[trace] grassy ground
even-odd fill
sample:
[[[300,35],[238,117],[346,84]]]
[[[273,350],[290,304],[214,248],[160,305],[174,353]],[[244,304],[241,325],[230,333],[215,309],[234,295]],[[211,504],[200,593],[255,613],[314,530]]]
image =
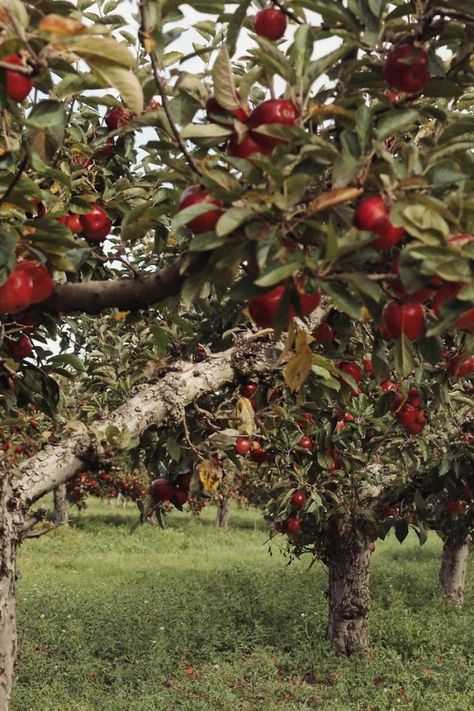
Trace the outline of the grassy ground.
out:
[[[334,657],[324,641],[326,574],[319,564],[308,570],[307,561],[288,566],[277,550],[269,557],[259,514],[234,510],[229,531],[214,530],[212,509],[197,520],[178,512],[168,517],[169,527],[165,532],[147,525],[130,536],[129,527],[136,516],[134,509],[115,509],[94,501],[85,513],[73,516],[73,525],[25,545],[20,555],[21,579],[18,586],[20,658],[13,708],[17,711],[238,711],[246,709],[293,711],[306,709],[379,711],[383,709],[469,711],[474,707],[474,665],[468,654],[474,649],[473,596],[472,574],[468,581],[468,592],[464,611],[450,609],[436,597],[440,544],[434,535],[422,549],[412,537],[401,547],[393,537],[378,546],[373,558],[371,631],[374,651],[372,664]]]

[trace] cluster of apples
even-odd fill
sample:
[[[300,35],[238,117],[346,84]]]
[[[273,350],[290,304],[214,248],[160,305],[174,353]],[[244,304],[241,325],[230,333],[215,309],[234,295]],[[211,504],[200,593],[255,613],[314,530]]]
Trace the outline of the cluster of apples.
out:
[[[243,457],[249,457],[254,463],[261,464],[268,460],[268,454],[262,446],[261,443],[255,440],[252,441],[249,437],[243,436],[237,438],[234,447],[235,453]]]
[[[417,388],[415,387],[410,387],[405,398],[400,392],[398,384],[391,380],[387,380],[379,385],[384,392],[391,392],[395,393],[395,398],[391,408],[399,422],[409,434],[416,435],[420,434],[423,430],[426,424],[426,416],[423,407],[423,401]]]
[[[22,259],[17,264],[15,269],[0,287],[0,313],[13,314],[19,313],[28,307],[44,301],[52,294],[54,287],[54,283],[51,276],[45,266],[34,260]]]
[[[90,495],[102,498],[114,498],[120,493],[125,497],[135,501],[146,497],[147,492],[142,483],[138,477],[128,477],[122,480],[112,476],[108,471],[100,471],[96,476],[92,476],[87,472],[80,473],[68,482],[67,487],[67,492],[70,499],[80,508],[84,508],[86,498]]]
[[[276,530],[281,533],[286,533],[291,538],[298,538],[302,532],[302,519],[298,517],[297,513],[303,509],[308,499],[307,495],[301,491],[295,491],[290,498],[290,505],[294,512],[292,515],[285,520],[279,523],[275,526]]]
[[[174,482],[167,478],[161,477],[152,482],[150,488],[150,493],[155,502],[162,504],[170,501],[178,510],[182,510],[182,506],[187,503],[189,496],[189,491],[192,474],[188,473],[179,475]]]
[[[91,209],[89,213],[78,215],[80,214],[73,213],[57,218],[58,222],[63,224],[76,234],[81,233],[91,242],[96,243],[102,242],[110,233],[112,226],[112,222],[103,208],[96,203],[91,205]]]

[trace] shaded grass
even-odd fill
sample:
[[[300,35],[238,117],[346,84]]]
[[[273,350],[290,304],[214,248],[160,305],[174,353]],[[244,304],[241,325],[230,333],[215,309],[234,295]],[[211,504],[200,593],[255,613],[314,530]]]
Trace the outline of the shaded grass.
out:
[[[335,657],[325,642],[327,576],[319,564],[308,570],[308,560],[288,566],[277,550],[269,557],[264,524],[257,513],[233,510],[230,530],[217,532],[214,527],[214,510],[207,511],[199,520],[177,513],[168,517],[169,528],[165,531],[146,526],[129,535],[129,527],[136,517],[134,509],[113,509],[100,502],[92,502],[87,512],[73,517],[73,525],[24,546],[20,559],[22,576],[18,589],[21,658],[13,708],[17,711],[151,711],[201,711],[251,709],[287,711],[299,709],[373,710],[399,708],[426,711],[440,708],[457,711],[474,708],[473,665],[469,655],[474,646],[472,581],[470,577],[464,610],[449,609],[437,596],[436,584],[441,545],[434,535],[421,549],[413,537],[402,546],[393,538],[378,544],[373,558],[371,631],[374,648],[372,663]]]

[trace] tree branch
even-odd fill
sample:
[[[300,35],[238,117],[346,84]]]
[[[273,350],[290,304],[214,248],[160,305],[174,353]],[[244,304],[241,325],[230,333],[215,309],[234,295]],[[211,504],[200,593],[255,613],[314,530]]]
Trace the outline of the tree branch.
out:
[[[23,172],[25,170],[28,163],[28,157],[25,155],[22,160],[18,167],[16,172],[12,180],[4,194],[0,198],[0,205],[5,202],[13,190],[20,179]]]

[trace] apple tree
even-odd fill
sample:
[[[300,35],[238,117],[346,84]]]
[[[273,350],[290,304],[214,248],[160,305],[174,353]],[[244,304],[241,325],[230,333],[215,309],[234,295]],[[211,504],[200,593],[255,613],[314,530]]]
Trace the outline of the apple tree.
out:
[[[288,3],[158,2],[140,1],[133,21],[120,15],[116,2],[34,3],[0,0],[0,102],[3,130],[0,140],[0,307],[2,332],[0,384],[5,425],[32,404],[53,420],[61,403],[63,379],[80,366],[84,341],[70,348],[71,321],[111,310],[131,313],[119,322],[125,349],[131,319],[146,324],[164,362],[130,387],[111,391],[111,405],[22,463],[3,463],[0,487],[1,545],[0,705],[8,709],[15,656],[15,550],[37,519],[30,509],[42,496],[88,468],[109,462],[111,450],[131,451],[140,441],[176,457],[181,444],[200,475],[189,483],[192,495],[220,480],[224,447],[212,440],[213,416],[241,383],[286,372],[284,398],[262,421],[280,475],[295,450],[299,469],[289,477],[324,478],[324,532],[333,531],[334,549],[319,540],[322,530],[316,516],[314,545],[332,564],[329,636],[339,651],[368,651],[368,548],[379,523],[370,511],[384,482],[374,445],[392,440],[391,395],[379,387],[395,369],[401,386],[400,421],[407,441],[425,431],[425,401],[410,400],[410,388],[421,390],[421,363],[441,361],[443,335],[449,330],[463,361],[472,356],[474,226],[472,101],[474,16],[461,0],[297,0]],[[309,336],[331,309],[338,336],[327,354]],[[376,377],[367,394],[357,386],[361,349],[372,359]],[[260,441],[246,405],[240,404],[237,433]],[[300,406],[324,419],[295,432],[292,418]],[[338,434],[332,424],[337,407],[354,418]],[[354,625],[344,624],[336,609],[355,609]],[[196,13],[188,34],[183,34],[188,6]],[[340,469],[336,450],[349,431]],[[182,34],[185,52],[173,43]],[[177,427],[179,442],[165,430]],[[364,443],[372,429],[374,446]],[[187,425],[193,407],[193,432]]]

